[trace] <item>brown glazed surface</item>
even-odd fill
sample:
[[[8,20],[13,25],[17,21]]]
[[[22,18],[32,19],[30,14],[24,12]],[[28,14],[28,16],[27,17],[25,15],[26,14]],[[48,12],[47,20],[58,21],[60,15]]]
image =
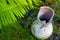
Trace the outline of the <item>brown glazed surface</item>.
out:
[[[46,23],[49,22],[50,18],[51,20],[52,14],[52,13],[49,9],[45,8],[41,8],[40,11],[40,12],[44,12],[44,14],[39,17],[41,21],[44,21],[45,19]]]

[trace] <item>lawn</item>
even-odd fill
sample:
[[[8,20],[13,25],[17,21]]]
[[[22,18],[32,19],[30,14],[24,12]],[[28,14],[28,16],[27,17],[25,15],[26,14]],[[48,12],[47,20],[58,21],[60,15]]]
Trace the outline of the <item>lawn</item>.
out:
[[[0,0],[0,40],[55,40],[57,36],[57,39],[60,39],[60,0],[55,0],[57,1],[53,0],[55,1],[52,0],[48,0],[50,1],[46,0],[47,1],[41,0],[32,0],[34,1],[30,0],[17,0],[19,1],[15,0]],[[49,6],[54,9],[55,13],[53,20],[52,24],[53,22],[53,28],[54,30],[52,35],[47,39],[40,39],[36,38],[33,34],[32,36],[31,30],[31,26],[33,21],[36,20],[38,11],[40,10],[38,9],[42,6],[44,6],[45,5]]]

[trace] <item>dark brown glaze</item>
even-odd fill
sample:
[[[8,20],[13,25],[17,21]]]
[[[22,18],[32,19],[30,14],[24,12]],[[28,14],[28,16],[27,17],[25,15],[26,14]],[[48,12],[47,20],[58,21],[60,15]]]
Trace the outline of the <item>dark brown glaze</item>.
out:
[[[38,18],[42,21],[44,21],[45,19],[46,23],[49,22],[50,18],[51,20],[52,14],[53,13],[46,12]]]

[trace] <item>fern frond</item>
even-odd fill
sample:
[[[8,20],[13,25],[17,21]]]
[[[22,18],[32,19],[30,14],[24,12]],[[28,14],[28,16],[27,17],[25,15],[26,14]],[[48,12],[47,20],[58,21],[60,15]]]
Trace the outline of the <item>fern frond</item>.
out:
[[[33,8],[33,2],[37,3],[36,2],[36,0],[0,0],[0,27],[5,26],[6,26],[15,22],[20,18],[20,19],[25,17],[23,16],[26,15],[26,14],[29,10]]]

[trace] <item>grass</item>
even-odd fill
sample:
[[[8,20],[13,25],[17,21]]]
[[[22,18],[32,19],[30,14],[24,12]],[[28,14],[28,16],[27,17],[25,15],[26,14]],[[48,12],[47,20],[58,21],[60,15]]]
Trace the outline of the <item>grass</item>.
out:
[[[11,24],[8,26],[7,27],[3,26],[0,30],[0,40],[44,40],[42,39],[38,39],[34,36],[32,35],[31,30],[31,24],[36,18],[39,8],[36,7],[38,4],[33,6],[35,6],[35,8],[33,9],[29,12],[27,14],[29,13],[28,17],[27,17],[20,19],[16,22],[12,24]],[[54,33],[60,33],[59,29],[58,31],[56,24],[55,26],[55,22],[60,18],[60,9],[58,8],[56,9],[54,9],[56,13],[55,14],[53,21],[55,21],[53,23],[54,29]],[[52,6],[53,9],[55,6]],[[53,40],[51,37],[50,38]],[[39,5],[38,7],[40,7]],[[25,16],[26,16],[26,15],[25,14]],[[57,17],[57,18],[56,19],[56,17]],[[48,40],[48,39],[47,38],[47,40]]]

